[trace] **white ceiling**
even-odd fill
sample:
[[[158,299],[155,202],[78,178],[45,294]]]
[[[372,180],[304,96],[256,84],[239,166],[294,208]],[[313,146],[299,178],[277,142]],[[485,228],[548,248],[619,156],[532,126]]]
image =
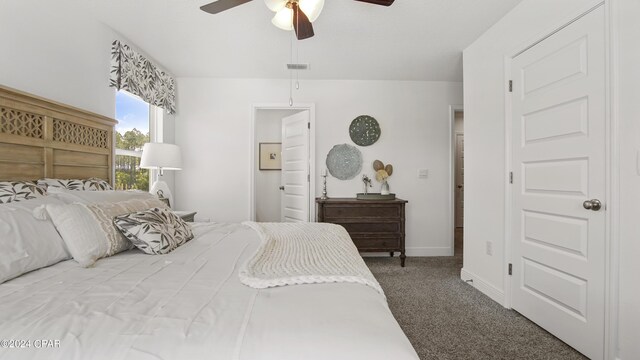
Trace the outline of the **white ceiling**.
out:
[[[462,81],[462,50],[522,0],[398,0],[390,7],[377,6],[350,0],[326,0],[323,12],[314,24],[316,37],[293,43],[298,46],[298,62],[309,62],[312,70],[300,73],[300,77],[318,79],[353,79]],[[123,35],[178,77],[275,78],[285,78],[290,76],[284,67],[290,56],[291,32],[282,31],[271,24],[272,13],[261,0],[256,0],[216,15],[204,13],[198,7],[211,1],[203,0],[69,0],[73,6],[87,12]]]

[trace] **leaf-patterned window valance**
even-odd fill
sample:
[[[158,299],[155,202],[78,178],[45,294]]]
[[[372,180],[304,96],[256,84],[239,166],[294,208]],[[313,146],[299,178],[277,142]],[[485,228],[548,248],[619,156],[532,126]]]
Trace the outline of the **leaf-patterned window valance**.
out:
[[[138,96],[148,103],[165,109],[171,114],[175,113],[175,80],[161,69],[146,58],[127,45],[116,39],[112,45],[111,59],[110,86],[120,90],[124,90]]]

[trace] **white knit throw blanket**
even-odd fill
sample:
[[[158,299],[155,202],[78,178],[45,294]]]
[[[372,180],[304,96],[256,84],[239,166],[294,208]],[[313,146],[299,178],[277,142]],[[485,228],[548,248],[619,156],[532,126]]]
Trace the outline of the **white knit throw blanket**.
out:
[[[245,222],[243,223],[257,231],[262,241],[261,245],[254,256],[245,263],[239,274],[241,282],[253,288],[264,288],[300,284],[343,282],[348,282],[365,284],[375,289],[384,296],[384,292],[364,262],[344,227],[326,223],[265,223]]]

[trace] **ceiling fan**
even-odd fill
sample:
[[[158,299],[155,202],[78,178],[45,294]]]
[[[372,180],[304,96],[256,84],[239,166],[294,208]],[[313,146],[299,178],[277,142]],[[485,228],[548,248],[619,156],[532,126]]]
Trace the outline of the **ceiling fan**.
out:
[[[295,30],[296,35],[298,40],[306,39],[314,36],[314,32],[312,22],[316,20],[320,13],[324,4],[324,0],[264,0],[268,8],[277,13],[271,22],[276,26],[285,30]],[[202,6],[199,8],[207,13],[216,14],[251,1],[253,0],[217,0],[217,1]],[[362,2],[378,5],[389,6],[393,4],[394,0],[355,0]]]

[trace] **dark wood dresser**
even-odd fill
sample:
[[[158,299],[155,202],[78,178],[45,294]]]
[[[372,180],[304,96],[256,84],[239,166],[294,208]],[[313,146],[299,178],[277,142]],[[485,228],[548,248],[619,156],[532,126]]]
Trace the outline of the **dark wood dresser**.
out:
[[[405,267],[405,205],[408,201],[400,199],[379,201],[365,200],[357,200],[353,198],[333,198],[324,200],[317,198],[317,221],[338,224],[345,228],[360,252],[389,252],[392,257],[395,252],[400,252],[401,267]]]

